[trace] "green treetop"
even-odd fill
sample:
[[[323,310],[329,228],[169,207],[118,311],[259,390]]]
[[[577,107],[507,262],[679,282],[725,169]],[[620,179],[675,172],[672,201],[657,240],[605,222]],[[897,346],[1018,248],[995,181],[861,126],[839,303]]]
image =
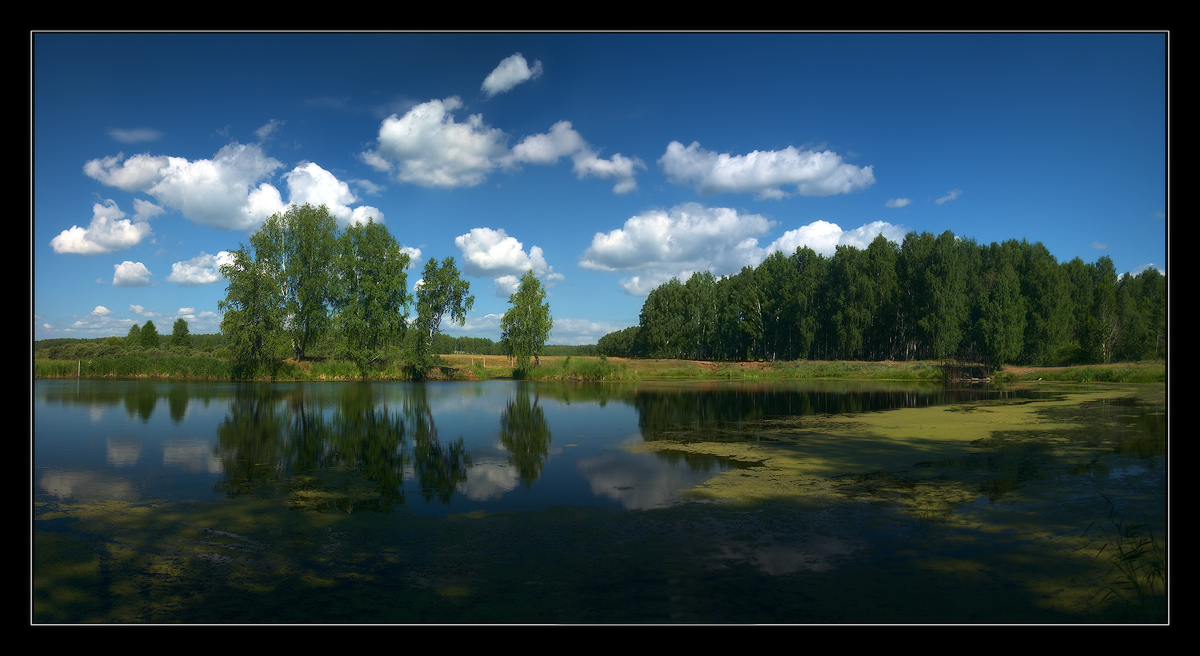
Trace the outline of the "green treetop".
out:
[[[148,320],[142,327],[140,333],[140,338],[141,346],[146,349],[157,348],[159,345],[159,336],[156,328],[153,322]]]
[[[170,341],[171,346],[182,346],[186,348],[190,348],[189,326],[186,320],[181,317],[174,322],[173,329]]]

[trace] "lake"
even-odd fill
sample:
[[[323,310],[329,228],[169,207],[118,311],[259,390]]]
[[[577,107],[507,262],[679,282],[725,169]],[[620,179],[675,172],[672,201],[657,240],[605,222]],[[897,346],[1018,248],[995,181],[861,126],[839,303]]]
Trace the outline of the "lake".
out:
[[[33,609],[34,623],[1016,623],[1157,622],[1166,616],[1158,571],[1166,569],[1166,406],[1164,385],[1084,386],[1026,389],[949,389],[921,384],[844,382],[571,384],[504,381],[420,383],[223,383],[36,379],[33,384]],[[1137,559],[1118,568],[1108,554],[1134,552]]]

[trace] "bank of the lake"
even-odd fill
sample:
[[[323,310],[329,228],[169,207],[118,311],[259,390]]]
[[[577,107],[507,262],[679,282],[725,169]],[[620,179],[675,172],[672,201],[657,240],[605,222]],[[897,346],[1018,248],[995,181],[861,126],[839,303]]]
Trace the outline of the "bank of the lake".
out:
[[[824,361],[719,362],[690,360],[626,358],[597,356],[541,356],[540,363],[526,374],[531,380],[618,381],[649,380],[716,380],[833,379],[939,381],[944,376],[937,361],[874,362]],[[204,355],[132,355],[75,360],[34,359],[33,378],[142,378],[219,381],[232,379],[232,369],[226,359]],[[992,376],[997,383],[1056,381],[1138,383],[1166,382],[1166,364],[1160,363],[1122,363],[1060,367],[1003,367]],[[513,378],[512,362],[502,355],[445,354],[427,376],[430,380],[481,380]],[[339,360],[285,360],[265,379],[281,381],[346,381],[363,379],[352,362]],[[368,380],[412,380],[412,372],[401,362],[392,362],[369,375]]]

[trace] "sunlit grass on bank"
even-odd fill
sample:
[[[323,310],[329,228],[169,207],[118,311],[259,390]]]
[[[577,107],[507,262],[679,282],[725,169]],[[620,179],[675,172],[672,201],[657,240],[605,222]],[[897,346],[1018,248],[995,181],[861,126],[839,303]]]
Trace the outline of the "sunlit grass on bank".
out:
[[[98,357],[86,359],[66,360],[34,359],[33,364],[33,378],[113,378],[156,377],[195,380],[229,380],[232,376],[232,370],[228,361],[222,358],[205,355],[160,355],[152,354],[131,354],[112,357]]]
[[[479,380],[520,378],[529,380],[594,381],[673,380],[791,380],[828,379],[940,381],[943,375],[935,361],[893,362],[826,361],[722,362],[689,360],[625,358],[581,355],[542,356],[538,364],[524,372],[515,371],[510,358],[494,355],[451,354],[435,356],[432,369],[425,373],[425,380]],[[188,380],[230,380],[235,377],[231,363],[221,356],[204,353],[185,354],[153,351],[67,360],[39,358],[33,359],[33,378],[168,378]],[[301,361],[285,360],[256,372],[255,379],[317,381],[362,380],[413,380],[421,377],[401,358],[376,361],[364,377],[352,361],[332,357]],[[1001,384],[1036,381],[1138,383],[1166,381],[1166,366],[1162,363],[1127,363],[1123,364],[1036,368],[1006,367],[995,373],[995,381]]]
[[[1064,367],[1024,368],[1005,367],[996,376],[998,382],[1032,382],[1037,381],[1070,382],[1143,383],[1166,382],[1166,365],[1160,362],[1148,362],[1146,363],[1118,363],[1106,365],[1084,365]]]

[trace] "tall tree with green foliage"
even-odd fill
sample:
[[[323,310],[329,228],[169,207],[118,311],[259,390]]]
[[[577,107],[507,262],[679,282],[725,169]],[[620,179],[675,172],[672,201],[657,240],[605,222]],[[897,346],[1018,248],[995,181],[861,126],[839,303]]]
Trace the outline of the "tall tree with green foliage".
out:
[[[502,341],[506,346],[506,351],[513,357],[516,371],[524,373],[528,371],[531,360],[541,352],[549,336],[553,323],[549,305],[545,300],[546,293],[541,283],[531,271],[527,271],[520,279],[518,290],[510,296],[510,309],[504,313],[501,323],[502,333]]]
[[[141,336],[140,338],[141,329],[140,324],[134,323],[130,328],[127,334],[125,342],[127,346],[132,346],[141,347]]]
[[[1027,316],[1025,342],[1021,359],[1025,364],[1040,365],[1050,364],[1054,356],[1068,344],[1071,316],[1071,305],[1065,272],[1041,242],[1031,245],[1022,240],[1021,245],[1025,252],[1020,273],[1022,294],[1025,300]]]
[[[764,299],[766,295],[759,286],[759,279],[752,268],[748,266],[735,275],[724,278],[718,282],[718,294],[720,305],[721,318],[717,326],[718,344],[716,353],[721,359],[744,360],[761,358],[766,314]]]
[[[1165,358],[1167,342],[1167,306],[1165,277],[1157,269],[1148,268],[1137,275],[1141,285],[1141,301],[1142,311],[1146,318],[1146,349],[1143,357],[1156,358]]]
[[[642,308],[639,320],[639,343],[636,347],[641,354],[654,358],[679,358],[686,357],[687,340],[685,327],[686,307],[684,286],[676,277],[649,292]]]
[[[964,336],[964,329],[969,317],[969,308],[966,290],[967,266],[966,250],[975,244],[962,244],[949,230],[936,237],[929,233],[908,233],[901,245],[899,260],[901,288],[906,290],[905,311],[909,317],[906,328],[910,328],[906,358],[940,358],[955,355]]]
[[[170,341],[170,345],[174,347],[178,347],[191,348],[188,322],[183,318],[179,316],[174,323]]]
[[[980,348],[985,361],[997,366],[1015,360],[1020,354],[1023,346],[1026,321],[1025,301],[1020,292],[1020,282],[1016,272],[1010,262],[997,262],[998,270],[988,271],[987,278],[989,282],[982,303],[982,311],[977,327]]]
[[[827,296],[824,292],[828,259],[806,246],[797,248],[789,260],[795,271],[782,290],[785,299],[784,317],[791,317],[790,343],[787,352],[789,358],[810,359],[815,358],[822,311]]]
[[[794,269],[790,264],[786,255],[781,251],[773,251],[754,271],[755,283],[761,292],[760,299],[762,306],[762,324],[761,357],[766,360],[774,360],[778,357],[788,357],[787,348],[791,327],[785,314],[786,300],[782,290],[791,284]]]
[[[146,349],[159,348],[159,335],[153,321],[149,320],[141,328],[139,339],[142,347]]]
[[[224,312],[220,330],[227,338],[235,375],[241,377],[252,376],[262,367],[276,362],[287,344],[281,287],[278,281],[280,273],[277,261],[269,258],[256,258],[243,246],[231,253],[230,261],[220,267],[221,274],[228,282],[225,299],[218,303],[218,309]]]
[[[257,258],[274,260],[278,268],[284,314],[284,326],[289,336],[294,356],[298,360],[303,359],[307,350],[331,324],[330,308],[336,295],[333,263],[337,240],[337,223],[325,205],[317,207],[306,204],[302,206],[291,206],[285,212],[272,215],[250,239]]]
[[[900,295],[896,267],[899,246],[882,235],[878,235],[865,250],[863,265],[870,293],[863,297],[869,304],[869,314],[864,343],[868,359],[881,360],[894,358],[898,348],[896,326],[899,311],[898,300]]]
[[[412,353],[410,357],[419,374],[431,367],[431,348],[439,332],[442,321],[448,314],[452,322],[465,326],[466,314],[473,307],[474,296],[469,294],[469,282],[463,280],[453,257],[448,257],[439,262],[432,258],[426,263],[416,294],[417,315],[415,328],[416,332],[411,342]]]
[[[382,224],[369,221],[348,227],[339,238],[339,253],[337,271],[339,293],[335,299],[338,315],[338,325],[347,348],[362,375],[366,375],[368,365],[382,355],[383,351],[401,335],[405,327],[410,296],[407,292],[407,270],[411,258]]]
[[[828,315],[822,326],[830,332],[837,356],[846,359],[861,359],[870,325],[874,303],[873,281],[867,274],[865,253],[853,246],[838,245],[830,262],[828,284]]]
[[[711,359],[716,339],[716,326],[719,316],[719,301],[716,278],[708,271],[694,273],[684,284],[684,292],[687,299],[685,305],[686,310],[685,327],[688,343],[685,352],[687,357],[699,359]]]
[[[1118,314],[1117,297],[1118,279],[1113,261],[1107,256],[1101,256],[1090,269],[1094,287],[1092,314],[1095,319],[1095,330],[1091,342],[1091,353],[1094,361],[1108,363],[1112,361],[1121,334],[1121,325]]]
[[[1092,265],[1086,264],[1080,257],[1076,257],[1061,266],[1068,293],[1067,297],[1070,310],[1068,320],[1068,337],[1069,347],[1063,350],[1064,360],[1055,364],[1074,364],[1089,361],[1093,336],[1096,332],[1095,319],[1092,313],[1092,304],[1095,291],[1090,271]]]

